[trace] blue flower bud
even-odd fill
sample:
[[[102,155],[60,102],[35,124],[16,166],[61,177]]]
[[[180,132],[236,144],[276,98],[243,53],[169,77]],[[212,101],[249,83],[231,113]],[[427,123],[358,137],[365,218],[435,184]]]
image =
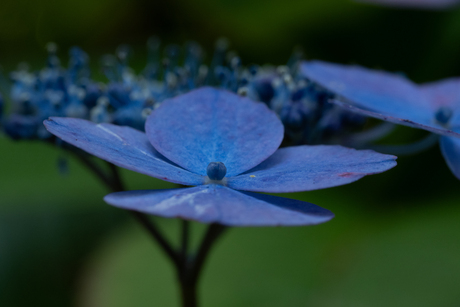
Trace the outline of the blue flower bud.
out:
[[[222,180],[225,176],[227,172],[227,169],[223,162],[211,162],[207,167],[207,173],[208,177],[212,180],[216,180],[217,181]]]
[[[113,123],[117,125],[124,126],[129,126],[138,130],[143,131],[145,124],[145,118],[143,117],[142,108],[134,106],[126,106],[121,108],[120,108],[114,112],[113,117]]]
[[[435,118],[437,122],[443,125],[446,125],[450,120],[452,118],[453,112],[451,108],[443,106],[444,107],[440,107],[435,114]]]
[[[128,59],[132,53],[131,48],[127,45],[123,44],[123,45],[118,46],[116,50],[116,55],[118,59],[122,65],[126,65],[128,60]]]
[[[87,65],[89,60],[88,56],[83,50],[78,47],[74,46],[69,51],[70,60],[69,61],[69,68],[72,69],[79,69]]]
[[[253,82],[253,85],[257,93],[260,100],[268,104],[273,98],[275,95],[275,91],[271,83],[271,80],[261,80]]]
[[[94,83],[90,83],[86,85],[85,90],[85,96],[83,100],[84,105],[89,108],[93,108],[96,104],[98,99],[102,96],[102,90],[100,86],[98,84]]]
[[[259,69],[258,65],[250,65],[248,68],[249,71],[252,76],[258,75],[257,74]]]
[[[280,117],[286,129],[293,130],[298,130],[303,128],[306,124],[309,117],[313,110],[310,109],[308,105],[305,104],[301,101],[292,101],[290,102],[286,102],[280,112]]]
[[[37,131],[39,122],[37,118],[33,116],[27,115],[22,115],[14,114],[7,118],[4,124],[4,130],[7,135],[14,140],[27,139],[32,139],[36,138]]]
[[[110,103],[110,105],[116,109],[124,106],[129,105],[130,101],[131,101],[129,95],[130,97],[131,87],[127,86],[122,83],[112,83],[110,84],[109,84],[107,92],[108,92],[108,96]]]
[[[291,94],[291,100],[294,101],[298,101],[302,99],[305,95],[307,93],[307,89],[305,88],[301,88],[296,90]]]

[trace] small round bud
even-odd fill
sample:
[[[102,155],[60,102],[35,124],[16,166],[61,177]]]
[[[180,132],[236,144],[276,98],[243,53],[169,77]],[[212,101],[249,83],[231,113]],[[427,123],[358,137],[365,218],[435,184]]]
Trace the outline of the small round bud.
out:
[[[97,105],[104,107],[107,107],[109,104],[109,99],[107,97],[103,96],[102,96],[97,99]]]
[[[435,115],[435,119],[441,124],[444,125],[448,123],[452,117],[453,113],[452,109],[448,107],[444,107],[444,106],[438,109]]]
[[[283,81],[287,84],[293,83],[293,79],[291,75],[287,73],[282,75]]]
[[[237,67],[241,66],[241,60],[238,56],[234,56],[231,60],[230,62],[230,66],[234,69],[239,68]]]
[[[121,62],[126,62],[132,52],[130,47],[127,45],[121,45],[117,47],[116,51],[116,55]]]
[[[207,168],[207,173],[208,177],[212,180],[216,180],[217,181],[222,180],[225,176],[227,172],[227,169],[223,162],[210,162]]]
[[[248,95],[248,91],[249,91],[248,87],[240,87],[237,92],[238,95],[243,96],[244,96],[244,97]]]
[[[284,65],[281,65],[276,68],[276,70],[277,74],[281,75],[288,74],[290,72],[288,67]]]
[[[52,42],[48,42],[45,47],[48,53],[52,54],[56,54],[58,49],[58,47],[56,43]]]
[[[141,113],[142,118],[145,119],[152,113],[152,109],[150,108],[144,108]]]
[[[209,70],[207,66],[205,65],[200,65],[198,74],[201,76],[206,76],[208,74],[208,70]]]
[[[260,68],[256,65],[250,65],[248,69],[251,75],[254,76],[258,73],[259,69]]]

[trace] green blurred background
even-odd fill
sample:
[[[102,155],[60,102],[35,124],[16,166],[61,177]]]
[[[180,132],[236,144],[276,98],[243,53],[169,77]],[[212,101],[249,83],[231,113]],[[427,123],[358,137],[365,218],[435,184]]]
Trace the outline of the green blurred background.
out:
[[[351,185],[320,191],[292,194],[287,197],[310,201],[331,210],[337,214],[333,221],[316,227],[231,229],[218,243],[205,269],[200,290],[203,306],[418,306],[460,306],[460,182],[452,176],[436,147],[417,156],[400,158],[396,168],[380,175],[367,177]],[[416,81],[424,82],[460,74],[460,9],[437,12],[395,9],[359,4],[345,0],[302,1],[298,0],[183,0],[161,1],[131,0],[1,0],[0,5],[0,63],[6,73],[26,59],[35,70],[43,66],[46,57],[44,46],[49,40],[58,43],[65,64],[69,46],[78,45],[90,54],[93,68],[97,69],[99,56],[114,51],[118,44],[127,43],[134,47],[133,67],[141,69],[145,59],[144,45],[149,36],[157,34],[164,42],[183,44],[189,40],[198,41],[211,55],[214,41],[221,36],[228,37],[244,62],[284,64],[295,46],[302,47],[307,57],[403,72]],[[142,229],[124,211],[107,206],[102,200],[107,191],[91,173],[70,157],[69,174],[59,174],[57,161],[64,153],[48,145],[36,142],[15,142],[0,137],[0,306],[75,306],[79,307],[178,306],[174,272],[165,258]],[[123,175],[129,189],[174,187],[173,185],[124,170]],[[424,133],[408,128],[400,128],[387,141],[392,143],[408,141],[423,137]],[[178,221],[157,218],[172,240],[178,237]],[[203,225],[194,224],[195,239],[203,230]]]

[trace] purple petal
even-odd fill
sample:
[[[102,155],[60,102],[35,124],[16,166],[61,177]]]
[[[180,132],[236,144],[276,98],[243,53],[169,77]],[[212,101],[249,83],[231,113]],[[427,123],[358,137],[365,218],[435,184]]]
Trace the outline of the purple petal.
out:
[[[218,223],[230,226],[294,226],[319,224],[330,220],[334,215],[330,211],[306,202],[285,198],[247,192],[239,192],[223,186],[213,184],[190,188],[178,189],[119,192],[107,195],[104,199],[107,203],[122,208],[170,218],[175,217],[194,220],[205,223]]]
[[[365,110],[337,100],[331,100],[330,102],[342,107],[351,112],[357,113],[366,116],[377,118],[386,121],[415,128],[422,129],[441,135],[452,136],[460,137],[460,134],[451,130],[441,127],[442,126],[437,127],[429,126],[416,122],[406,119],[399,118],[370,111]]]
[[[440,142],[441,151],[450,169],[455,176],[460,180],[460,139],[458,138],[448,137],[442,136]]]
[[[304,191],[320,189],[351,183],[367,175],[379,173],[388,170],[396,165],[395,156],[382,154],[369,150],[358,150],[337,146],[317,145],[319,146],[299,146],[282,148],[258,166],[240,175],[227,180],[227,186],[235,189],[262,192],[271,192],[275,193]]]
[[[354,0],[360,2],[366,2],[370,3],[383,5],[387,6],[404,7],[409,8],[432,9],[446,9],[455,6],[460,2],[457,0]]]
[[[147,119],[146,132],[152,145],[167,158],[181,166],[197,174],[206,175],[206,168],[210,162],[223,162],[227,169],[227,176],[233,176],[243,172],[257,165],[271,155],[279,146],[283,137],[283,127],[281,122],[274,113],[267,108],[265,104],[252,101],[248,99],[226,91],[205,87],[163,102]]]
[[[301,71],[305,76],[353,104],[359,107],[378,113],[415,122],[428,126],[434,126],[434,112],[429,100],[423,95],[418,86],[402,76],[382,71],[373,70],[358,66],[349,66],[329,63],[318,61],[304,62],[301,66]]]
[[[452,125],[460,125],[460,78],[452,78],[439,81],[423,84],[419,87],[424,96],[426,96],[431,102],[433,112],[435,112],[442,107],[446,107],[452,110],[453,116],[451,121]]]
[[[129,127],[123,127],[110,124],[98,124],[85,120],[73,118],[65,118],[53,117],[43,122],[47,129],[53,134],[67,142],[87,152],[121,167],[171,182],[187,185],[199,185],[203,183],[204,177],[189,172],[173,164],[155,150],[148,140],[145,134],[139,131]]]

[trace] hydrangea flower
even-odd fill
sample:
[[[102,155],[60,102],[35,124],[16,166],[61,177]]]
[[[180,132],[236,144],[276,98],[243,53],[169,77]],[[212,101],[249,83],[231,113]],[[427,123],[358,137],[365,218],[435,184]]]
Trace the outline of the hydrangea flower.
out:
[[[328,95],[304,79],[298,69],[302,54],[299,50],[295,51],[286,65],[277,66],[267,65],[256,65],[244,66],[235,52],[228,50],[228,42],[224,39],[218,40],[210,66],[205,64],[203,51],[197,43],[190,42],[183,48],[176,45],[168,45],[162,48],[159,40],[151,37],[147,44],[149,56],[145,69],[137,74],[129,65],[131,49],[125,45],[118,47],[115,55],[107,55],[102,58],[102,69],[108,81],[104,83],[97,82],[91,78],[88,55],[76,46],[70,50],[68,67],[62,66],[57,54],[57,46],[52,43],[48,44],[48,57],[46,67],[39,71],[31,72],[26,65],[19,65],[18,70],[11,73],[12,85],[10,95],[11,104],[4,120],[3,130],[10,138],[18,140],[40,139],[46,141],[51,141],[51,136],[41,123],[50,116],[83,118],[97,123],[111,123],[143,130],[148,114],[165,100],[203,86],[213,86],[244,95],[253,100],[263,102],[279,115],[285,129],[284,143],[293,145],[334,143],[346,137],[348,133],[362,126],[363,120],[338,107],[326,103]]]
[[[373,117],[394,123],[422,129],[441,135],[440,140],[441,151],[449,167],[455,176],[460,180],[460,78],[452,78],[430,83],[418,85],[403,76],[382,71],[373,70],[357,66],[349,66],[317,61],[308,61],[301,65],[302,72],[306,77],[338,95],[338,100],[332,101],[351,111],[367,116]]]
[[[278,149],[283,137],[283,126],[276,114],[265,105],[223,90],[205,87],[165,101],[148,117],[145,128],[146,133],[131,128],[104,123],[98,124],[81,119],[69,118],[51,118],[43,123],[50,132],[67,142],[92,154],[119,166],[164,180],[193,187],[172,189],[117,192],[108,195],[103,199],[109,204],[126,209],[167,217],[177,217],[208,223],[218,223],[231,226],[311,225],[328,221],[334,216],[330,211],[306,202],[252,192],[290,192],[314,190],[346,184],[357,180],[366,175],[379,173],[394,167],[396,157],[367,150],[360,151],[339,146],[298,146]]]

